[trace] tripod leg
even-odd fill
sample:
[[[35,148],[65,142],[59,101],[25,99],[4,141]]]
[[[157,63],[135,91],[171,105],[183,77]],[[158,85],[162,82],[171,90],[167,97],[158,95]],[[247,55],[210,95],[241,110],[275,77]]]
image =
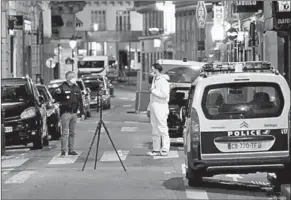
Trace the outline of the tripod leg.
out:
[[[101,128],[101,122],[99,122],[96,128],[92,141],[88,152],[83,166],[82,169],[82,171],[84,171],[86,164],[92,148],[94,142],[99,129],[100,126]]]
[[[100,121],[100,126],[97,128],[99,128],[98,130],[97,145],[96,150],[95,161],[94,168],[95,170],[97,165],[97,161],[99,146],[100,141],[101,129],[101,123]]]
[[[107,135],[108,135],[110,141],[118,157],[120,162],[121,163],[124,170],[125,172],[126,170],[122,160],[121,159],[113,142],[111,138],[108,130],[104,122],[103,121],[101,122],[105,130]]]

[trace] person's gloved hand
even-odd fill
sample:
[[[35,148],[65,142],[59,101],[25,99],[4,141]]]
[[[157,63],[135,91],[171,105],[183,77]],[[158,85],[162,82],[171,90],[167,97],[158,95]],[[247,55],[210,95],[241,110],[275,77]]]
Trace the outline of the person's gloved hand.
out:
[[[82,121],[85,120],[85,115],[83,114],[82,113],[81,118]]]

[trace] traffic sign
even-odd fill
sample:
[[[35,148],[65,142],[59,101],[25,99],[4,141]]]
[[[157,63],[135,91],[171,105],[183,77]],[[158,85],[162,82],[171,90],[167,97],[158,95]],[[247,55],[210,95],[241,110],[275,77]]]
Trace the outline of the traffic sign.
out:
[[[230,28],[227,32],[226,34],[228,38],[228,39],[233,40],[237,39],[238,35],[238,33],[237,29],[233,28]]]
[[[74,60],[69,57],[65,60],[65,64],[73,64],[74,62]]]
[[[62,52],[62,47],[60,46],[56,47],[54,50],[54,54],[57,55],[61,54]]]
[[[196,10],[196,18],[198,25],[199,28],[204,28],[205,26],[206,19],[207,15],[207,11],[204,1],[198,1],[197,7]]]
[[[56,63],[54,59],[52,58],[48,58],[46,61],[46,66],[49,68],[54,68],[56,65]]]

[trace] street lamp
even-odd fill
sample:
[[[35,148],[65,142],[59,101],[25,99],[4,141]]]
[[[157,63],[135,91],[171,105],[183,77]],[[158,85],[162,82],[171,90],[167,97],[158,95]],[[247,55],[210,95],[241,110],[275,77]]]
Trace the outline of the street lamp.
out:
[[[74,50],[77,44],[77,41],[75,37],[73,35],[69,42],[70,47],[72,50],[72,71],[74,71],[74,64],[73,60],[74,56]]]

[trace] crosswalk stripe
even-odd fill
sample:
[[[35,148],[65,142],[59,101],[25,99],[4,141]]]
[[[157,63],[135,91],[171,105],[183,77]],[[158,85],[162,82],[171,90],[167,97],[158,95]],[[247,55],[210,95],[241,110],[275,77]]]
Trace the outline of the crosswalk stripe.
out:
[[[133,106],[132,105],[123,105],[124,108],[128,108]]]
[[[186,189],[185,192],[186,190],[186,197],[189,199],[204,200],[208,200],[209,198],[207,194],[207,191],[202,189],[192,188],[191,188],[187,186],[186,187],[187,181],[187,179],[185,178],[183,178]]]
[[[178,138],[170,138],[170,142],[173,143],[183,143],[183,141],[184,141],[182,137]]]
[[[168,156],[154,156],[154,159],[165,159],[174,158],[178,158],[179,156],[178,151],[169,151],[168,154]]]
[[[119,159],[115,151],[108,151],[104,152],[104,153],[100,160],[102,162],[117,161],[119,161]],[[122,161],[124,161],[127,157],[127,156],[129,153],[129,151],[123,150],[118,150],[119,155]]]
[[[3,160],[1,166],[2,164],[2,169],[5,168],[10,168],[15,167],[13,168],[20,166],[29,160],[29,158],[20,158],[18,159],[13,159]]]
[[[182,170],[182,174],[185,175],[186,173],[186,168],[185,164],[182,164],[181,168]]]
[[[63,157],[60,156],[60,153],[52,158],[50,162],[49,161],[48,165],[56,165],[67,164],[71,164],[75,163],[78,158],[81,154],[81,152],[76,152],[79,154],[76,156],[67,156],[67,155]]]
[[[137,131],[137,127],[122,127],[121,132],[136,132]]]
[[[35,171],[22,171],[6,180],[5,183],[6,184],[20,184],[25,182],[29,177],[35,173]]]

